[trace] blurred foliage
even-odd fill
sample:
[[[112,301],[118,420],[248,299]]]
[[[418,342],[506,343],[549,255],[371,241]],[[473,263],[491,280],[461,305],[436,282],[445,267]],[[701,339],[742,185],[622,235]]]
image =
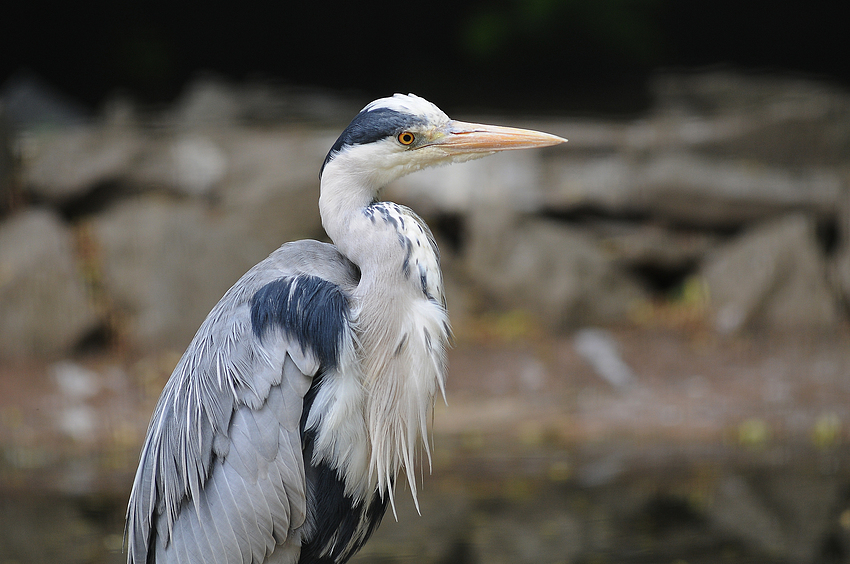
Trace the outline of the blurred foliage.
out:
[[[762,419],[753,417],[744,421],[738,426],[738,441],[741,445],[756,448],[762,448],[768,443],[771,437],[771,430],[767,422]]]
[[[664,0],[601,0],[590,2],[583,0],[506,0],[502,2],[482,5],[469,16],[462,31],[464,46],[468,53],[482,59],[501,59],[513,51],[525,51],[532,49],[539,52],[549,48],[556,54],[566,47],[581,45],[583,50],[608,52],[629,62],[644,65],[657,63],[661,53],[660,30],[657,24],[657,17]]]
[[[522,309],[515,309],[507,311],[489,311],[468,320],[455,328],[456,339],[469,341],[475,343],[511,343],[527,341],[538,341],[545,335],[545,330],[540,321],[533,313]]]
[[[705,333],[708,329],[708,305],[709,301],[708,290],[704,280],[698,276],[690,276],[679,285],[672,289],[663,299],[636,303],[630,312],[630,321],[640,328],[666,328],[693,333]]]
[[[812,440],[815,446],[821,449],[828,449],[837,446],[841,441],[842,422],[836,413],[830,412],[822,415],[818,418],[812,430]]]
[[[174,60],[177,54],[173,44],[157,29],[144,26],[140,26],[132,29],[126,34],[117,39],[117,46],[113,53],[115,67],[119,73],[120,79],[131,88],[135,90],[160,90],[167,87],[169,80],[173,79],[174,71]]]

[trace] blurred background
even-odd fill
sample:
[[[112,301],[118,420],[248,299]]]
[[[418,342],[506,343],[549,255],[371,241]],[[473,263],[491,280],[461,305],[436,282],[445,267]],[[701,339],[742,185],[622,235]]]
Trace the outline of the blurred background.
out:
[[[447,403],[435,406],[433,472],[423,469],[422,516],[401,492],[398,523],[389,516],[356,562],[499,563],[850,563],[850,41],[836,5],[824,1],[676,3],[670,0],[319,3],[99,2],[61,4],[37,1],[6,6],[0,19],[0,563],[122,563],[123,514],[146,425],[161,388],[204,316],[236,278],[282,243],[299,237],[325,239],[317,211],[318,169],[338,133],[367,102],[394,92],[416,92],[459,119],[536,128],[566,137],[570,143],[543,150],[511,153],[409,176],[386,188],[386,198],[410,205],[426,219],[439,240],[457,343],[451,354]]]

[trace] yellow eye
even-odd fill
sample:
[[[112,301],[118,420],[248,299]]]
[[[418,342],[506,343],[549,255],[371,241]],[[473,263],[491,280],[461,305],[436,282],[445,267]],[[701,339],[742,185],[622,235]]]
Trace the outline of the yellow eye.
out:
[[[410,145],[414,142],[415,138],[414,134],[410,132],[406,131],[398,134],[398,140],[401,144],[406,146]]]

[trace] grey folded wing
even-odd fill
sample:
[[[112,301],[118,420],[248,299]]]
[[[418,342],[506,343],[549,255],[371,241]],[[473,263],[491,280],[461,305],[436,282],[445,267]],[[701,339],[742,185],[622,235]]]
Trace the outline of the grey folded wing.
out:
[[[303,401],[315,375],[333,362],[341,332],[349,330],[347,302],[341,285],[350,284],[356,272],[333,248],[317,244],[284,247],[244,276],[221,300],[206,319],[166,385],[151,420],[130,499],[127,518],[128,563],[132,564],[216,562],[222,564],[263,562],[275,551],[297,561],[300,536],[294,532],[304,524],[307,512],[305,477],[300,425]],[[315,260],[326,266],[337,260],[336,270],[321,273],[335,281],[314,275],[307,265]]]

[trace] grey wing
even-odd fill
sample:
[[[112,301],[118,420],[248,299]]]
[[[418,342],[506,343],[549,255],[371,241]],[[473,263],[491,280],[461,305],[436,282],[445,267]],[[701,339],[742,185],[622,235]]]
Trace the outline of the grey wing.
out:
[[[346,288],[356,282],[356,269],[332,247],[310,241],[284,246],[244,276],[220,301],[204,322],[169,380],[152,417],[129,503],[127,519],[128,563],[169,562],[263,563],[274,551],[277,561],[294,561],[298,558],[300,539],[296,532],[306,519],[306,490],[300,426],[303,400],[315,374],[336,364],[343,335],[349,329]]]

